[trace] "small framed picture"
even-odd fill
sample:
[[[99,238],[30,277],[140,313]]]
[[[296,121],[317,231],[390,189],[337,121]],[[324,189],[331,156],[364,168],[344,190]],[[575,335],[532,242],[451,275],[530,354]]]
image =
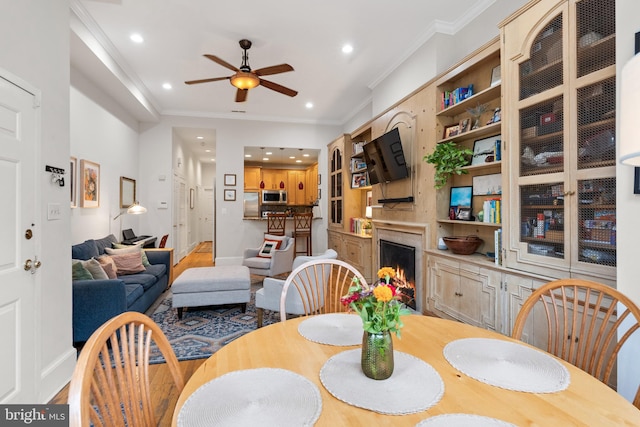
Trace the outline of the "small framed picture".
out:
[[[224,185],[227,186],[236,186],[236,174],[224,174]]]
[[[80,206],[83,208],[98,208],[100,205],[100,164],[85,159],[81,159],[80,163],[81,191]]]
[[[468,221],[472,220],[472,216],[471,213],[472,209],[469,207],[459,207],[457,210],[456,214],[456,218],[457,220]]]
[[[459,133],[464,133],[470,130],[471,124],[470,118],[466,118],[462,120],[461,119],[459,126]]]
[[[320,200],[321,198],[321,190],[319,187],[318,190],[317,199]]]
[[[501,121],[501,109],[500,107],[496,107],[494,111],[491,123],[497,123]]]
[[[357,188],[364,187],[368,186],[367,173],[365,172],[363,173],[354,173],[352,176],[352,188]]]
[[[224,201],[235,201],[236,199],[236,190],[234,189],[225,189],[224,192]]]
[[[500,65],[498,65],[492,69],[491,79],[490,86],[492,87],[497,85],[501,83],[501,69]]]
[[[456,124],[445,126],[443,134],[443,139],[445,139],[458,135],[460,132],[460,123]]]
[[[477,165],[489,163],[495,161],[496,141],[501,139],[501,135],[496,135],[487,138],[481,139],[474,141],[473,155],[471,165]]]
[[[320,185],[321,185],[321,174],[318,174],[317,177],[317,184]]]

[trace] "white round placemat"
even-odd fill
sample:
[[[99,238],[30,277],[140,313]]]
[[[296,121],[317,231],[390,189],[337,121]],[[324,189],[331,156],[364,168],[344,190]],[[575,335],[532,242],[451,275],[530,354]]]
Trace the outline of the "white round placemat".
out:
[[[432,417],[424,420],[415,425],[418,427],[516,427],[515,425],[504,421],[493,418],[471,414],[445,414]]]
[[[318,315],[309,317],[300,323],[298,327],[298,331],[302,336],[311,341],[323,344],[338,346],[345,346],[358,345],[362,343],[363,332],[362,321],[358,315],[342,313],[329,313],[331,314]]]
[[[298,374],[287,370],[274,368],[255,369],[234,371],[214,379],[198,388],[186,401],[180,411],[177,422],[179,427],[242,426],[312,426],[319,418],[322,408],[321,396],[318,387],[308,379]]]
[[[561,391],[567,388],[570,382],[570,375],[567,369],[558,361],[551,356],[543,352],[517,343],[498,339],[476,338],[466,338],[453,341],[446,345],[443,351],[445,359],[455,368],[465,374],[481,382],[510,390],[537,393],[549,393]]]
[[[334,397],[350,405],[389,415],[403,415],[423,411],[438,403],[444,394],[444,384],[440,376],[433,367],[422,360],[405,353],[394,351],[394,371],[390,378],[383,380],[374,380],[365,376],[361,368],[361,348],[342,352],[330,358],[322,367],[320,373],[320,379],[323,385]]]

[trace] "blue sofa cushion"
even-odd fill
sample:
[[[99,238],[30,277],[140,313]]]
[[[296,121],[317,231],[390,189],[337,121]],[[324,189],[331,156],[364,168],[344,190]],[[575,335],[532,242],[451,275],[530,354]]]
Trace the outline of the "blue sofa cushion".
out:
[[[137,284],[141,285],[144,291],[145,291],[152,287],[156,283],[158,279],[154,275],[150,274],[142,273],[138,273],[136,274],[126,275],[122,276],[118,276],[118,279],[123,281],[127,285]]]
[[[166,274],[166,266],[163,264],[149,264],[151,265],[144,267],[146,268],[146,272],[147,274],[151,274],[157,278],[161,278],[162,276]]]
[[[80,244],[72,245],[72,259],[83,260],[88,260],[93,257],[97,258],[99,254],[97,246],[94,240],[90,239]]]
[[[138,284],[125,284],[126,299],[127,307],[129,307],[138,299],[144,294],[143,287]]]
[[[100,239],[96,239],[95,242],[99,255],[101,255],[105,254],[105,248],[111,248],[114,243],[118,243],[117,238],[112,234]]]

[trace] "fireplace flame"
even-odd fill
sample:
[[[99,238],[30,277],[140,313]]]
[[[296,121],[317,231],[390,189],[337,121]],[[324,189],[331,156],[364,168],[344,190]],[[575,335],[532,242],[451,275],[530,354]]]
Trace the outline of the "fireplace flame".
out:
[[[416,290],[415,289],[415,283],[408,282],[406,277],[405,270],[398,265],[397,265],[395,271],[396,269],[396,278],[399,283],[398,287],[408,288]]]

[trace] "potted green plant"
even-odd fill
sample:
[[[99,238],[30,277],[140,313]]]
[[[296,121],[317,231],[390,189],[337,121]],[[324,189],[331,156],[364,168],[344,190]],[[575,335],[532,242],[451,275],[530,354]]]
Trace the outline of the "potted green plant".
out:
[[[442,188],[446,183],[451,175],[455,174],[459,175],[468,173],[468,171],[460,168],[469,164],[470,156],[473,156],[473,151],[469,149],[460,147],[452,141],[436,144],[434,151],[430,154],[424,156],[423,160],[435,166],[435,183],[434,187],[438,189]]]

